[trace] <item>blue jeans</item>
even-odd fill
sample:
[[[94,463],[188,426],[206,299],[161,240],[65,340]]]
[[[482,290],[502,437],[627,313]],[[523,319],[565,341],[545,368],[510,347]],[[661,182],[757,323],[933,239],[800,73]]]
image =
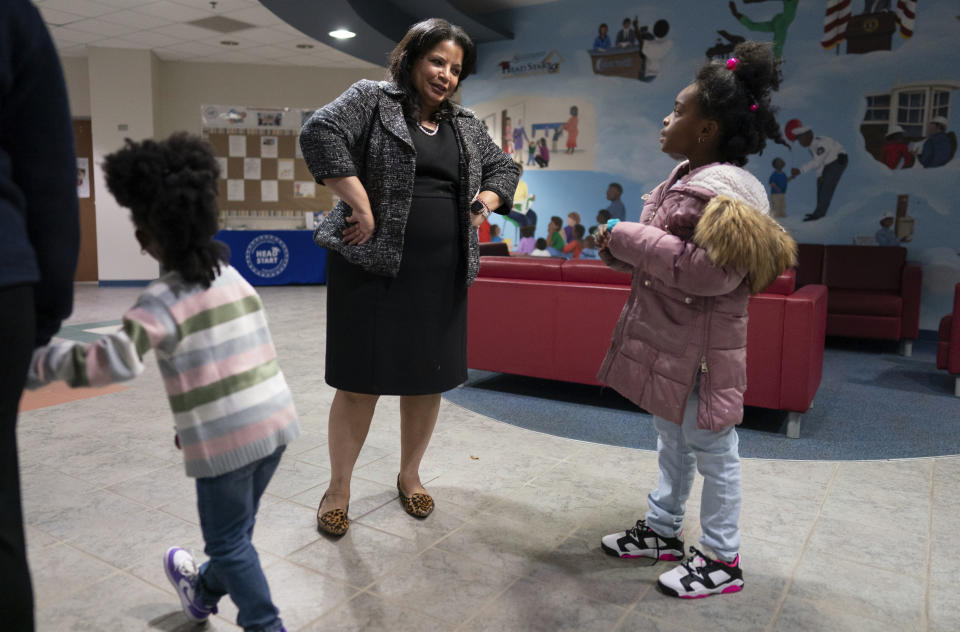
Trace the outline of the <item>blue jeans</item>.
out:
[[[701,545],[708,547],[724,561],[733,561],[737,556],[740,546],[739,518],[741,506],[741,471],[738,436],[733,426],[719,432],[697,428],[698,384],[694,388],[686,404],[682,426],[654,416],[654,424],[658,434],[659,483],[657,489],[648,495],[648,510],[646,517],[647,525],[661,536],[676,537],[682,529],[685,507],[697,469],[704,478],[701,500],[700,519],[702,532]]]
[[[283,629],[278,610],[272,602],[268,585],[252,542],[252,535],[260,499],[279,463],[285,446],[281,446],[271,455],[234,471],[214,477],[196,479],[199,516],[205,544],[205,553],[211,558],[201,566],[196,591],[197,600],[209,606],[215,605],[224,595],[229,594],[238,608],[237,623],[247,632],[277,632]]]

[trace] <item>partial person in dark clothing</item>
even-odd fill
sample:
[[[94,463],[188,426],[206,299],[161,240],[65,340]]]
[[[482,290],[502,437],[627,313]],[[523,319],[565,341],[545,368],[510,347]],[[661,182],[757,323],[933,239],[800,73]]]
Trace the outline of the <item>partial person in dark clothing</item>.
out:
[[[23,524],[16,439],[17,411],[33,348],[48,342],[72,308],[73,281],[79,245],[76,181],[77,167],[66,90],[57,54],[39,12],[28,0],[5,0],[0,3],[0,346],[6,355],[0,366],[0,579],[0,628],[14,632],[34,630],[33,597],[27,562]]]

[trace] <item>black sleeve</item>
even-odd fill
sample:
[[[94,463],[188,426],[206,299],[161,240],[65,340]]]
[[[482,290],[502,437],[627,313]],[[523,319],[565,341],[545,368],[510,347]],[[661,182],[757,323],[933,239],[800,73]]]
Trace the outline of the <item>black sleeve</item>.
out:
[[[22,192],[25,201],[27,233],[36,257],[41,279],[35,287],[36,345],[46,344],[72,310],[73,283],[79,247],[79,227],[76,174],[77,168],[72,126],[65,84],[57,53],[37,9],[28,3],[15,0],[16,5],[27,5],[22,11],[19,6],[11,11],[15,18],[3,28],[4,36],[10,35],[12,80],[0,106],[3,132],[2,142],[11,159],[13,180]]]

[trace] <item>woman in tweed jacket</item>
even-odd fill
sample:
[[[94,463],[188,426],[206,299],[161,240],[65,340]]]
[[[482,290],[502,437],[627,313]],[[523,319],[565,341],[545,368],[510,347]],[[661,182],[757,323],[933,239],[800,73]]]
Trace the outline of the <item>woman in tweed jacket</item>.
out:
[[[329,414],[329,447],[332,476],[317,513],[318,528],[337,536],[347,531],[351,476],[380,395],[400,395],[401,463],[397,482],[400,502],[409,514],[423,519],[433,510],[433,501],[421,484],[418,469],[437,419],[441,393],[466,380],[466,288],[477,275],[479,261],[476,229],[491,210],[510,209],[519,174],[512,161],[496,146],[474,114],[450,102],[449,98],[475,67],[475,47],[465,32],[443,20],[431,19],[414,25],[391,54],[389,82],[360,81],[308,119],[301,133],[302,153],[316,181],[330,187],[342,200],[314,233],[318,244],[328,249],[326,382],[337,389]]]

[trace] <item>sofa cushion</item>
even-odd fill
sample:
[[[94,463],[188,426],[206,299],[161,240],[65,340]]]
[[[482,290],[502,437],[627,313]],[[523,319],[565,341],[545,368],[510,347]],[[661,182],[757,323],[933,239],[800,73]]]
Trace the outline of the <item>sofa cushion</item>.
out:
[[[953,318],[952,314],[943,317],[940,322],[938,333],[938,340],[942,342],[951,340],[950,339]]]
[[[563,262],[561,269],[562,280],[566,282],[579,283],[590,283],[624,285],[630,285],[632,281],[632,274],[613,270],[602,261],[596,260],[589,260],[571,259]]]
[[[845,314],[869,316],[881,316],[900,317],[902,310],[902,298],[894,293],[857,290],[847,290],[830,288],[828,295],[828,314]]]
[[[906,258],[906,249],[900,247],[848,246],[827,245],[824,252],[822,283],[828,286],[832,295],[834,288],[846,289],[886,291],[899,293],[901,286],[901,277]]]
[[[788,269],[782,273],[766,288],[760,293],[784,295],[790,295],[795,291],[796,283],[796,270],[792,269]]]
[[[485,256],[480,258],[480,264],[479,277],[489,277],[549,281],[562,281],[561,266],[564,260],[556,258],[514,257]]]
[[[811,284],[820,284],[822,277],[822,269],[824,248],[824,244],[810,244],[800,243],[798,246],[798,269],[796,286],[800,287]]]

